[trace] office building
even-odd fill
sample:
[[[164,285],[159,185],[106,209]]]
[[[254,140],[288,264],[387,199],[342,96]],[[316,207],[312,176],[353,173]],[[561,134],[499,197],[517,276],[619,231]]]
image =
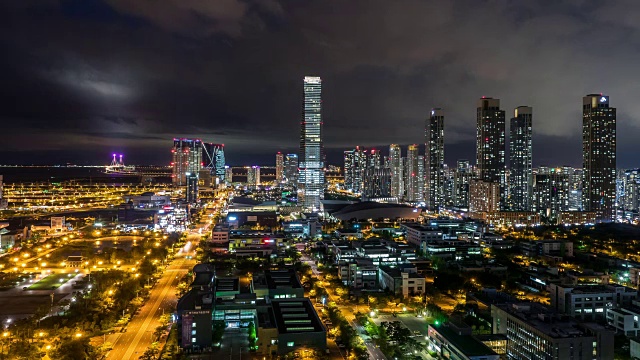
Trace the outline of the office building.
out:
[[[224,144],[206,143],[202,143],[203,150],[202,151],[202,155],[204,167],[210,171],[211,175],[217,179],[217,183],[224,183],[226,175],[225,166]]]
[[[320,209],[320,201],[324,199],[325,176],[324,171],[324,154],[322,136],[322,130],[323,124],[322,120],[321,77],[316,77],[306,76],[304,79],[304,90],[303,119],[301,123],[300,155],[298,189],[298,201],[304,208],[316,211]]]
[[[441,325],[428,325],[428,329],[429,349],[444,358],[450,359],[469,360],[500,360],[500,355],[472,335],[472,328],[465,324],[457,324],[453,320]]]
[[[640,315],[640,304],[636,301],[634,301],[632,306],[628,307],[613,309],[607,309],[606,316],[607,324],[612,327],[615,328],[616,332],[624,335],[628,337],[638,337],[640,334],[640,323],[639,319]]]
[[[284,180],[284,156],[282,153],[278,152],[276,155],[276,183],[282,183]]]
[[[626,306],[630,306],[634,300],[638,300],[638,290],[636,289],[615,285],[599,285],[567,286],[551,283],[549,287],[551,307],[556,311],[584,321],[604,321],[607,309]]]
[[[532,175],[532,108],[527,106],[519,106],[514,111],[514,116],[511,120],[510,129],[510,147],[509,156],[510,176],[509,180],[510,188],[510,210],[517,211],[531,211]]]
[[[402,156],[401,147],[396,144],[391,144],[389,148],[389,166],[391,174],[391,195],[401,200],[404,196],[404,182],[402,160]]]
[[[426,204],[429,209],[437,209],[444,204],[444,194],[443,192],[444,180],[444,112],[440,107],[432,109],[429,117],[426,122],[425,131],[426,138],[425,147],[425,156],[426,166],[425,164],[426,179],[425,183],[426,189]]]
[[[231,167],[225,165],[224,169],[225,175],[225,177],[224,178],[226,183],[232,183],[233,181],[233,171]]]
[[[298,181],[298,154],[287,154],[285,158],[285,162],[284,175],[287,184],[292,186],[296,186]]]
[[[186,202],[190,204],[195,204],[198,200],[198,174],[194,173],[187,173],[186,175],[187,181]]]
[[[259,354],[265,356],[282,356],[297,350],[314,349],[323,352],[326,348],[326,330],[319,318],[310,300],[306,298],[299,299],[284,299],[272,300],[269,307],[259,308],[257,314],[258,319],[257,334],[257,344]]]
[[[514,303],[510,304],[491,305],[491,313],[493,334],[499,334],[506,335],[507,339],[506,355],[508,359],[521,360],[539,359],[548,360],[574,359],[579,360],[600,360],[613,359],[613,333],[597,325],[579,323],[569,318],[559,316],[540,304],[532,303]]]
[[[379,266],[378,276],[378,280],[380,288],[395,294],[400,295],[404,298],[418,296],[424,294],[426,290],[426,284],[425,277],[417,273],[417,269],[411,265],[402,265],[398,267],[394,264],[393,266],[387,265],[383,265]]]
[[[187,186],[187,173],[198,174],[202,166],[202,141],[195,139],[176,139],[174,141],[172,150],[172,184],[175,186]]]
[[[408,146],[407,155],[405,162],[405,199],[410,202],[416,202],[422,200],[422,191],[419,187],[418,176],[418,145],[414,144]]]
[[[610,107],[609,97],[601,94],[591,94],[583,97],[583,130],[582,134],[583,142],[583,175],[582,204],[584,211],[597,211],[600,221],[610,221],[614,220],[615,211],[614,206],[615,199],[616,167],[616,108]]]
[[[485,182],[493,182],[499,184],[500,190],[500,209],[505,209],[505,201],[504,197],[506,177],[505,156],[505,112],[500,109],[500,100],[496,99],[484,97],[478,101],[477,112],[476,162],[476,165],[479,171],[479,179]]]

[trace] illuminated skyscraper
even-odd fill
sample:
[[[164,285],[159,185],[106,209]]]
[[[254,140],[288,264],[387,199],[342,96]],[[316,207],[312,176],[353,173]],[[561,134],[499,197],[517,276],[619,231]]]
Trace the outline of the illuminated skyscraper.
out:
[[[429,209],[436,209],[444,204],[444,193],[443,189],[444,183],[444,113],[440,107],[432,109],[429,117],[426,121],[425,130],[425,159],[426,163],[425,167],[426,175],[426,179],[425,184],[426,188],[426,204]]]
[[[498,183],[500,188],[500,210],[505,207],[504,191],[505,183],[505,112],[500,109],[500,100],[496,99],[484,97],[478,101],[477,112],[476,164],[480,173],[479,180],[487,182]]]
[[[247,182],[248,186],[257,186],[261,184],[260,173],[260,167],[258,166],[250,166],[252,167],[247,167]]]
[[[469,207],[469,191],[470,183],[474,178],[475,175],[468,160],[458,160],[456,168],[453,172],[452,178],[452,198],[451,202],[453,206],[464,209]]]
[[[539,213],[549,220],[556,219],[558,214],[561,212],[570,210],[570,197],[571,185],[570,181],[571,173],[562,168],[557,168],[539,167],[532,176],[533,180],[532,187],[531,210]]]
[[[206,143],[202,143],[203,147],[202,158],[204,163],[204,167],[210,170],[212,176],[217,177],[220,182],[224,182],[226,176],[225,165],[224,144]]]
[[[292,186],[296,186],[298,182],[298,154],[287,154],[285,158],[284,171],[285,180],[287,184]]]
[[[583,200],[582,204],[585,211],[596,211],[600,221],[612,221],[615,217],[615,210],[614,205],[616,193],[616,108],[609,107],[609,97],[601,94],[591,94],[583,97],[583,187],[582,194]]]
[[[276,155],[276,182],[278,183],[282,183],[284,179],[284,156],[282,153],[278,152]]]
[[[194,139],[174,139],[174,142],[172,150],[172,182],[174,186],[187,186],[187,177],[185,173],[198,174],[202,166],[202,144],[200,140]]]
[[[396,144],[391,144],[389,150],[389,165],[391,180],[391,196],[399,199],[403,198],[404,189],[403,182],[403,176],[402,155],[400,146]]]
[[[187,172],[186,175],[187,188],[185,197],[187,203],[192,204],[197,203],[198,199],[198,174],[194,173]]]
[[[298,202],[307,209],[316,210],[320,209],[320,201],[324,198],[325,177],[324,170],[324,155],[322,137],[322,124],[321,78],[306,76],[304,79],[304,102],[303,119],[301,123],[300,155],[300,171],[298,185]]]
[[[344,152],[344,169],[343,167],[344,175],[344,189],[348,191],[353,191],[353,186],[355,174],[355,150],[348,150]]]
[[[225,181],[228,183],[232,183],[233,181],[233,170],[230,166],[226,166],[224,167],[225,175]]]
[[[532,183],[532,107],[520,106],[514,110],[514,116],[511,120],[510,129],[510,147],[509,156],[510,176],[509,180],[510,186],[510,209],[516,211],[531,211]]]
[[[0,175],[0,209],[6,209],[8,205],[8,203],[6,199],[4,199],[4,194],[3,190],[4,186],[3,179],[3,175]]]
[[[418,192],[419,192],[417,201],[425,201],[425,181],[426,177],[425,166],[425,157],[419,154],[417,164],[417,182]]]
[[[419,147],[415,144],[408,146],[407,155],[405,165],[405,192],[407,201],[414,202],[422,200],[421,191],[418,187],[418,153]]]

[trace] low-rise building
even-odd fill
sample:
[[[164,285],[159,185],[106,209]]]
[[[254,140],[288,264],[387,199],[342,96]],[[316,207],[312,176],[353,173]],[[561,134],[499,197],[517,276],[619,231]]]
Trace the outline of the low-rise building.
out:
[[[533,257],[536,256],[545,256],[568,257],[573,257],[573,243],[569,241],[559,240],[542,240],[538,241],[520,242],[520,249],[524,255]]]
[[[342,228],[334,231],[334,235],[339,239],[352,240],[357,239],[361,239],[363,236],[362,232],[358,229],[352,228]]]
[[[429,349],[445,359],[468,360],[500,360],[500,355],[483,343],[472,336],[470,329],[461,329],[451,324],[446,324],[437,326],[433,325],[428,326]]]
[[[640,339],[638,338],[631,338],[630,341],[630,355],[632,360],[640,359]]]
[[[640,309],[631,307],[623,307],[625,308],[607,309],[606,316],[607,324],[616,329],[616,332],[621,333],[628,337],[638,337],[640,330],[640,323],[639,319],[640,315]]]
[[[619,307],[630,306],[633,300],[637,300],[638,296],[638,290],[623,286],[613,285],[595,285],[570,287],[552,283],[549,284],[551,307],[559,313],[568,315],[575,318],[588,321],[605,320],[607,310]]]
[[[176,307],[178,332],[180,335],[178,338],[178,343],[180,347],[189,351],[195,351],[209,349],[212,345],[212,315],[214,295],[213,284],[213,273],[207,265],[199,264],[193,268],[193,280],[191,284],[191,289],[179,299]]]
[[[426,282],[424,276],[419,275],[416,268],[412,265],[407,265],[395,267],[387,266],[379,266],[379,285],[381,289],[390,291],[398,295],[402,295],[404,297],[420,295],[424,293],[426,289]]]
[[[595,224],[597,220],[597,212],[593,211],[559,211],[557,221],[558,225],[569,225],[571,224],[578,225]]]
[[[229,239],[230,230],[227,226],[221,225],[216,225],[212,231],[211,244],[212,242],[212,251],[219,252],[223,252],[225,253],[229,251],[229,247],[230,237]]]
[[[488,212],[484,213],[484,216],[478,216],[477,219],[485,221],[488,225],[497,226],[509,227],[514,226],[535,226],[541,224],[541,215],[535,212],[519,211],[495,211],[493,212]]]
[[[581,324],[566,316],[564,317],[559,316],[540,304],[532,303],[517,303],[513,304],[491,304],[491,312],[493,333],[507,335],[507,345],[506,354],[509,359],[523,360],[528,359],[551,359],[598,360],[613,359],[613,333],[595,325]]]
[[[123,196],[123,203],[130,203],[136,208],[160,208],[167,205],[171,205],[170,195],[157,195],[152,192],[146,192],[139,195],[129,195]]]
[[[403,232],[408,243],[413,245],[417,247],[421,247],[424,242],[442,240],[444,235],[443,231],[434,226],[425,226],[418,223],[404,223],[400,225]]]
[[[267,356],[284,355],[302,348],[313,349],[324,351],[326,347],[326,331],[309,299],[303,298],[299,299],[288,299],[272,300],[269,307],[258,308],[258,329],[257,333],[258,341],[258,351],[260,355]]]
[[[251,283],[252,290],[256,295],[257,299],[265,299],[263,298],[274,299],[304,298],[304,289],[301,284],[294,269],[290,268],[281,270],[266,270],[263,272],[255,275]]]
[[[348,262],[341,262],[339,265],[339,270],[338,275],[343,284],[358,289],[378,289],[378,267],[370,259],[358,258]]]

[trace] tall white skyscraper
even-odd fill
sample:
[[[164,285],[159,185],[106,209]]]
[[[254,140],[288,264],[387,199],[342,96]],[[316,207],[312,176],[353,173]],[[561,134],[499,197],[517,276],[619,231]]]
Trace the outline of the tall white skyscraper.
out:
[[[300,169],[298,185],[298,201],[307,209],[314,211],[320,210],[320,202],[324,197],[325,180],[324,167],[324,155],[322,137],[322,124],[321,77],[316,77],[306,76],[304,79],[304,90],[303,119],[301,123],[300,156],[300,161],[299,165]]]

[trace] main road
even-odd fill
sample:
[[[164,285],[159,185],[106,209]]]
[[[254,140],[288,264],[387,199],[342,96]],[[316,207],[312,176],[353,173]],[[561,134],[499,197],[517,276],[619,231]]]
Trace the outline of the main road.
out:
[[[369,359],[376,360],[386,360],[385,356],[380,349],[375,346],[371,341],[367,341],[364,328],[356,322],[355,315],[351,306],[337,305],[342,314],[361,339],[363,340],[369,354]],[[314,261],[307,256],[303,256],[302,260],[310,266],[314,276],[319,279],[321,274],[318,269]],[[331,289],[329,287],[325,287],[330,300],[338,304],[343,303],[339,299],[335,299]]]
[[[187,241],[185,247],[180,250],[173,261],[169,265],[156,285],[151,291],[149,298],[140,310],[138,314],[134,315],[126,329],[126,333],[116,333],[109,336],[106,341],[111,343],[113,348],[108,355],[107,360],[121,360],[138,359],[153,342],[153,333],[160,324],[160,316],[165,312],[172,312],[177,301],[176,291],[180,278],[190,270],[197,263],[192,259],[187,259],[185,255],[194,255],[192,251],[194,247],[191,241]],[[198,236],[189,236],[189,239],[195,240]]]

